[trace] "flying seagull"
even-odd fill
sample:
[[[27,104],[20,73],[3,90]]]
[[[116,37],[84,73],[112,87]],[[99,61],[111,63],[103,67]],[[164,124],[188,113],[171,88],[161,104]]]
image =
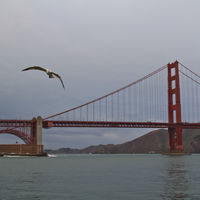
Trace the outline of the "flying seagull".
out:
[[[48,69],[38,66],[32,66],[34,67],[29,67],[22,70],[23,71],[34,70],[38,70],[43,71],[50,77],[48,78],[53,78],[57,77],[61,82],[64,89],[65,89],[65,87],[60,75],[57,74]]]

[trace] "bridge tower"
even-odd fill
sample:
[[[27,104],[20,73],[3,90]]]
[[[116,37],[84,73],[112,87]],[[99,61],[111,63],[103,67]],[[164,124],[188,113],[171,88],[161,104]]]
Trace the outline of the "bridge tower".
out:
[[[170,64],[168,64],[168,122],[171,123],[180,123],[182,122],[181,117],[181,104],[180,91],[179,72],[178,61],[175,62]],[[169,148],[168,146],[169,153],[176,153],[183,152],[182,137],[182,127],[178,127],[174,128],[168,128],[169,138]]]
[[[31,133],[32,145],[34,145],[36,149],[37,154],[42,154],[40,155],[44,154],[42,140],[42,133],[43,123],[43,119],[39,116],[36,118],[34,118],[32,119],[33,123],[31,130]]]

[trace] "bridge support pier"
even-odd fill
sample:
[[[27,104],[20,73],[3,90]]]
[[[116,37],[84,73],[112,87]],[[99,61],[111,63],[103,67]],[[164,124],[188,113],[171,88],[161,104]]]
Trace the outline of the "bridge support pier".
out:
[[[40,117],[34,118],[31,120],[33,121],[29,120],[26,122],[22,121],[21,123],[19,122],[15,122],[18,126],[21,125],[20,130],[17,130],[17,128],[10,128],[5,129],[5,133],[8,133],[13,134],[21,138],[25,143],[26,144],[17,144],[19,143],[13,144],[8,144],[0,145],[0,156],[7,155],[32,156],[46,156],[46,154],[43,149],[42,138],[43,119],[39,116]]]
[[[32,119],[33,123],[32,131],[31,136],[32,134],[31,138],[32,136],[33,145],[37,147],[36,150],[37,148],[37,155],[45,155],[43,148],[42,139],[42,135],[43,121],[42,117],[38,116],[39,117],[35,118]]]
[[[178,63],[177,61],[171,64],[168,64],[168,120],[170,124],[177,123],[181,123],[181,108],[180,95],[180,91],[179,74]],[[182,137],[182,127],[177,127],[175,128],[170,128],[168,129],[169,135],[169,145],[168,149],[169,153],[181,153],[183,152]]]

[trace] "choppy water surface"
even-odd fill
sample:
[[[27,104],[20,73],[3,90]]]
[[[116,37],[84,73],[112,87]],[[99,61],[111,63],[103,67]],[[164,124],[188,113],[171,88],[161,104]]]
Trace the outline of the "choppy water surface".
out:
[[[32,157],[0,158],[0,200],[12,200],[16,199],[23,200],[87,200],[151,200],[161,199],[166,200],[186,200],[191,199],[196,200],[200,200],[200,155],[176,156],[152,155],[60,155],[62,156],[44,158],[40,157]]]

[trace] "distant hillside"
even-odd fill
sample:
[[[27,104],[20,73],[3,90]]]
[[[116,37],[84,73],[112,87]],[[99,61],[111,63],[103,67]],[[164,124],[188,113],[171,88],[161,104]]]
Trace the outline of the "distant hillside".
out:
[[[72,153],[86,153],[107,154],[123,154],[144,153],[164,153],[168,151],[168,131],[163,129],[153,131],[149,133],[131,141],[116,145],[111,144],[105,145],[90,146],[86,148],[82,149],[60,148],[62,149],[54,150],[47,150],[48,153],[56,153],[60,154],[63,153],[63,154],[67,153],[71,154]],[[188,129],[183,131],[183,141],[184,151],[188,153],[200,153],[200,130],[196,129]]]

